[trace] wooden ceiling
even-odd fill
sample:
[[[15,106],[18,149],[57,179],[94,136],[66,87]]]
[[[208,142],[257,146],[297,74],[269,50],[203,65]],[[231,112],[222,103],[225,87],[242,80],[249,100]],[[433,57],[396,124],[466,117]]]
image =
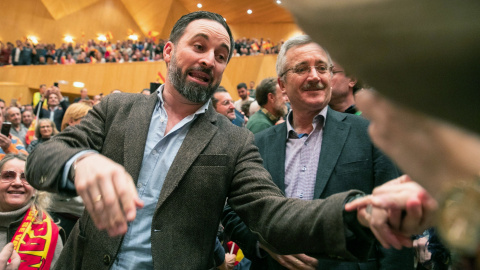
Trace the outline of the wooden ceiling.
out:
[[[276,0],[194,0],[196,1],[188,0],[78,0],[74,1],[52,0],[40,0],[44,5],[52,17],[56,20],[60,19],[100,1],[120,1],[126,8],[141,30],[146,34],[153,29],[167,29],[171,28],[176,20],[184,14],[200,10],[204,10],[219,13],[225,18],[228,24],[262,24],[285,23],[293,23],[293,19],[289,12],[284,9],[281,4],[277,4]],[[247,14],[248,9],[252,9],[252,14]],[[202,8],[197,7],[198,3],[202,4]]]
[[[281,5],[277,4],[275,0],[198,0],[174,0],[183,5],[188,11],[192,12],[198,10],[197,4],[200,3],[203,5],[202,10],[212,11],[220,14],[226,19],[229,24],[252,23],[291,23],[293,20],[289,12],[284,9]],[[248,9],[252,9],[252,14],[247,14]]]

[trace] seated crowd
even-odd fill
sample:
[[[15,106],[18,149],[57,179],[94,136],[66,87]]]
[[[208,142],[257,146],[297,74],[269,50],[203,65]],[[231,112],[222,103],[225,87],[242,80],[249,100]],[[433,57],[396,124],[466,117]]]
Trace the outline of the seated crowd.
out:
[[[35,44],[30,40],[21,41],[17,40],[14,44],[10,42],[4,43],[0,41],[0,66],[9,65],[40,65],[63,64],[104,63],[117,63],[147,61],[163,61],[163,48],[165,44],[165,40],[161,39],[157,42],[152,38],[146,38],[142,41],[125,40],[114,42],[89,40],[85,43],[78,41],[75,45],[71,43],[62,43],[59,48],[53,43],[39,43]],[[249,39],[245,38],[236,40],[235,47],[234,56],[268,54],[277,54],[283,42],[275,44],[268,39]]]

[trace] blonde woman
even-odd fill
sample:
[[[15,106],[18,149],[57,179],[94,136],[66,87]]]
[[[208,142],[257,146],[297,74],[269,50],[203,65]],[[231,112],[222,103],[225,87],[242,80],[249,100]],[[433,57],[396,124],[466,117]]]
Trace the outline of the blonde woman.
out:
[[[84,117],[92,107],[86,103],[82,102],[78,102],[80,103],[75,103],[69,106],[65,113],[61,126],[61,130],[63,130],[67,127],[69,126],[73,126],[79,123]]]

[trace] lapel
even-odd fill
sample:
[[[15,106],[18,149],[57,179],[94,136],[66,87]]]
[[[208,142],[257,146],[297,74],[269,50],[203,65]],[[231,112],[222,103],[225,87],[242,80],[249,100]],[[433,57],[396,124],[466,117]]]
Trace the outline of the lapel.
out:
[[[286,138],[287,132],[286,123],[281,124],[271,128],[271,132],[265,137],[265,141],[263,142],[266,147],[263,151],[264,161],[264,167],[268,170],[271,175],[274,182],[284,193],[285,191],[285,164]]]
[[[314,194],[314,198],[319,198],[323,192],[327,183],[328,182],[343,148],[349,133],[350,128],[350,124],[343,122],[347,115],[335,111],[328,107],[327,117],[323,132],[322,146],[320,154],[315,187]]]
[[[130,113],[126,122],[126,126],[127,128],[124,141],[124,166],[126,171],[130,173],[136,185],[140,171],[147,138],[151,119],[153,112],[157,103],[158,97],[155,93],[147,99],[137,99],[132,106]]]
[[[205,113],[198,116],[198,117],[192,125],[183,142],[166,176],[156,208],[157,210],[160,206],[178,185],[180,181],[201,153],[211,140],[219,128],[215,125],[217,118],[216,112],[210,103],[209,107]]]

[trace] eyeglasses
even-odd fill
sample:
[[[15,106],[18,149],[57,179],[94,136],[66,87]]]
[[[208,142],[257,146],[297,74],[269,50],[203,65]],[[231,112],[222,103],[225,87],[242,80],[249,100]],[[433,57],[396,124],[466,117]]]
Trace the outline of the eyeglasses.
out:
[[[338,73],[344,73],[344,71],[342,70],[332,70],[332,74],[334,75]]]
[[[296,74],[299,75],[304,75],[308,73],[313,67],[318,74],[324,74],[330,72],[332,68],[332,66],[328,66],[327,64],[321,64],[314,66],[310,66],[306,64],[300,64],[296,66],[288,69],[283,72],[279,77],[283,77],[287,72],[291,71]]]
[[[30,185],[29,184],[26,179],[25,173],[24,172],[20,173],[15,171],[10,170],[8,171],[2,171],[0,174],[0,181],[5,183],[9,183],[14,181],[17,177],[18,175],[23,184],[28,185]]]

